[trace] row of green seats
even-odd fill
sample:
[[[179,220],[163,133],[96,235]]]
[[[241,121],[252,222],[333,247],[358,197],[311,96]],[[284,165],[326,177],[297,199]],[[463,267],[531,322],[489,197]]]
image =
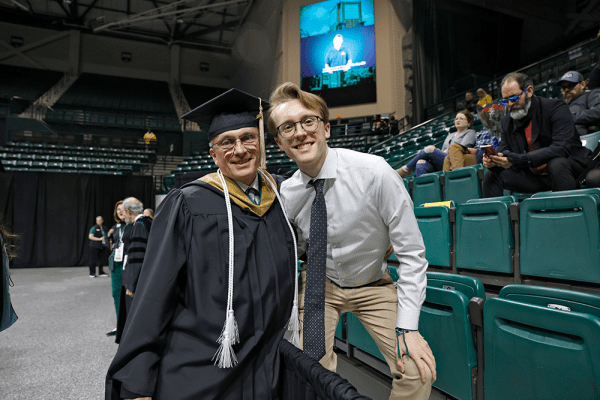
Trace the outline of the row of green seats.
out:
[[[597,399],[600,395],[600,326],[600,296],[576,291],[526,285],[508,285],[501,290],[498,296],[488,299],[481,281],[476,278],[452,274],[428,272],[426,294],[419,321],[419,331],[427,341],[436,359],[437,379],[432,386],[455,398],[463,400],[538,399]],[[384,359],[374,341],[356,316],[348,312],[345,325],[339,324],[335,334],[337,338],[380,360]],[[560,365],[561,375],[569,384],[547,371]]]
[[[119,175],[126,174],[131,174],[134,170],[131,165],[90,164],[86,163],[69,163],[30,161],[21,161],[10,160],[2,162],[7,171],[59,172],[74,172]]]

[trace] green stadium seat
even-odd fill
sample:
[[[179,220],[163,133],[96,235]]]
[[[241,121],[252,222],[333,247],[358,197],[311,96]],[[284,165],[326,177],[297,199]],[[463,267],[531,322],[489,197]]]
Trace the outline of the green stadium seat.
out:
[[[168,190],[172,189],[174,187],[175,183],[175,175],[173,174],[168,174],[163,176],[163,181],[164,187]]]
[[[453,200],[458,205],[466,202],[472,199],[481,198],[480,165],[475,166],[469,166],[453,170],[445,173],[444,178],[445,200]]]
[[[439,178],[444,174],[443,170],[438,172],[430,173],[414,178],[412,191],[413,197],[413,202],[416,208],[417,207],[425,203],[438,202],[442,201],[443,196],[442,195],[441,179]]]
[[[580,139],[583,145],[593,151],[594,151],[598,144],[600,140],[600,131],[597,132],[582,136],[580,136]]]
[[[424,241],[426,251],[425,256],[431,266],[453,267],[452,254],[454,245],[452,231],[452,221],[454,223],[455,209],[442,206],[433,206],[431,207],[415,207],[414,211],[416,219]]]
[[[78,163],[77,165],[77,169],[81,172],[88,173],[92,172],[91,164],[87,163]]]
[[[523,285],[508,285],[501,290],[499,296],[491,298],[485,303],[484,312],[485,400],[526,399],[600,399],[600,309],[600,296],[575,291]]]
[[[133,167],[130,165],[123,164],[119,164],[118,167],[119,171],[121,171],[123,175],[130,174],[134,173],[133,172]]]
[[[35,155],[34,154],[22,153],[19,156],[19,160],[26,161],[32,161],[35,159]]]
[[[521,273],[525,275],[588,282],[600,283],[600,224],[598,211],[599,197],[592,189],[583,189],[581,193],[572,193],[559,192],[536,196],[522,201],[520,207],[520,240],[521,244],[520,259]]]
[[[29,171],[32,165],[32,161],[24,160],[17,160],[15,165],[15,169],[19,171]]]
[[[17,160],[11,159],[9,160],[2,160],[3,165],[7,171],[15,170],[16,168],[16,166]]]
[[[517,201],[516,197],[510,196],[471,200],[458,206],[456,214],[456,268],[504,273],[513,273],[513,253],[515,246],[513,230],[510,214],[510,205]]]
[[[421,310],[419,325],[419,331],[427,341],[436,359],[436,365],[438,377],[433,386],[446,393],[458,399],[464,400],[471,399],[481,399],[483,391],[483,366],[481,361],[483,356],[482,316],[483,307],[486,297],[483,284],[479,279],[461,275],[441,273],[427,272],[427,281],[426,298]],[[475,339],[472,332],[476,332]]]
[[[49,161],[47,164],[46,169],[47,172],[61,172],[62,168],[62,163],[60,162]]]
[[[77,172],[77,163],[69,162],[63,162],[62,165],[62,170],[65,172]]]
[[[29,170],[32,171],[44,171],[46,170],[47,162],[41,161],[33,161],[31,166]]]

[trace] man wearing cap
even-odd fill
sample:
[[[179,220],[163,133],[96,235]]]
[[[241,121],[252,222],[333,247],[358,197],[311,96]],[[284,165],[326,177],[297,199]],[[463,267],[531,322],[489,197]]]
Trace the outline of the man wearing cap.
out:
[[[508,113],[502,118],[501,140],[497,155],[483,156],[483,165],[489,169],[483,180],[483,197],[502,197],[504,189],[518,192],[533,193],[547,190],[558,191],[577,189],[576,177],[582,173],[588,162],[589,149],[582,146],[567,105],[562,100],[534,97],[533,81],[524,73],[510,73],[502,79],[500,104],[508,105]]]
[[[260,100],[234,88],[181,117],[196,122],[211,119],[208,135],[211,155],[220,171],[171,191],[157,209],[132,307],[118,351],[108,371],[105,399],[126,399],[151,398],[155,400],[210,399],[272,399],[278,383],[279,346],[289,321],[298,320],[295,285],[297,272],[294,250],[294,237],[278,199],[276,181],[263,169],[259,169],[261,143],[259,136],[262,113]]]
[[[303,351],[332,371],[336,371],[337,357],[333,350],[334,334],[341,313],[350,311],[359,318],[373,338],[389,366],[393,377],[391,399],[428,399],[436,373],[434,357],[428,344],[418,331],[420,310],[425,298],[427,264],[423,240],[414,215],[412,202],[399,175],[380,157],[343,149],[329,148],[326,141],[330,134],[329,111],[324,100],[288,82],[281,85],[271,94],[268,126],[280,148],[298,165],[299,170],[282,184],[281,192],[286,210],[298,233],[299,253],[307,253],[307,267],[302,273],[299,307],[303,320]],[[384,269],[384,258],[390,242],[400,262],[398,288]]]
[[[587,83],[584,79],[582,74],[576,71],[569,71],[562,76],[560,80],[555,84],[561,88],[564,101],[568,104],[574,121],[577,132],[580,136],[586,135],[600,130],[600,90],[595,90],[591,91],[587,90]]]

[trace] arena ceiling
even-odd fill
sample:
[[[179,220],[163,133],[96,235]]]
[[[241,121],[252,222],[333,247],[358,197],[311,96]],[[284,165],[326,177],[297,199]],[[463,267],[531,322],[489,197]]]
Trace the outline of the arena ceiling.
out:
[[[21,24],[59,29],[79,29],[86,32],[117,37],[164,43],[198,47],[213,51],[230,52],[246,19],[256,0],[178,0],[174,1],[162,0],[0,0],[0,20]]]

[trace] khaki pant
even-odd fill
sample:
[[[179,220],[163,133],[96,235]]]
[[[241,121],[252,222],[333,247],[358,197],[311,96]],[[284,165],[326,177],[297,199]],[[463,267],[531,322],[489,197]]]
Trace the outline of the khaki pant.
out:
[[[460,145],[456,143],[454,143],[449,146],[448,152],[448,156],[444,160],[443,171],[450,171],[466,166],[477,165],[476,155],[470,153]]]
[[[342,288],[334,284],[328,279],[326,280],[325,311],[325,338],[326,354],[319,362],[326,368],[335,372],[337,365],[337,355],[333,350],[335,331],[340,315],[345,312],[351,312],[358,318],[375,341],[390,368],[393,378],[390,400],[427,400],[430,396],[432,380],[431,372],[428,368],[426,383],[422,383],[418,369],[413,360],[405,355],[401,358],[405,366],[405,374],[400,372],[396,362],[397,354],[397,342],[395,329],[397,314],[397,291],[390,276],[386,273],[383,279],[370,285],[357,288]],[[306,269],[301,271],[301,283],[299,289],[299,318],[303,321],[304,307],[304,292],[306,281]],[[300,340],[303,346],[301,331]]]

